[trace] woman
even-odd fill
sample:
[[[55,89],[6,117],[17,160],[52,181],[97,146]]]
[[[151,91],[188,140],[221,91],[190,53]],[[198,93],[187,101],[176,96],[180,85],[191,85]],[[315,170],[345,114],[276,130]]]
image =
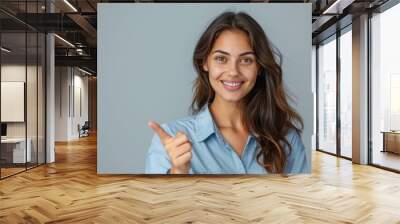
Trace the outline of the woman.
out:
[[[309,172],[310,166],[300,135],[303,125],[301,118],[288,103],[282,81],[282,69],[275,59],[276,55],[272,50],[268,40],[261,26],[251,17],[245,13],[225,12],[218,16],[208,27],[199,40],[195,49],[193,59],[194,66],[198,74],[194,84],[194,95],[191,107],[193,115],[160,126],[155,122],[149,122],[149,126],[155,131],[148,153],[146,164],[146,173],[193,174],[254,174],[277,173],[302,173]]]

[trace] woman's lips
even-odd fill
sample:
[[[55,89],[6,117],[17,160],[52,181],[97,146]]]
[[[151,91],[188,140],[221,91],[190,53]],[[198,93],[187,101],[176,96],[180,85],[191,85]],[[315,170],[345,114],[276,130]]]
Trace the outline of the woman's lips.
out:
[[[221,82],[226,90],[230,91],[234,91],[239,90],[242,85],[245,82],[241,81],[221,81]]]

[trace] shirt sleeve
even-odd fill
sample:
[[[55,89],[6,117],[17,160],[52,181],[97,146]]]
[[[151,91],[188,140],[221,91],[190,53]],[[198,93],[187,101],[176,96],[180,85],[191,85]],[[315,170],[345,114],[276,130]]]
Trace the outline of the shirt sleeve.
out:
[[[148,150],[146,161],[145,173],[148,174],[167,174],[168,169],[170,169],[171,165],[171,163],[169,159],[169,157],[158,135],[154,134],[152,138],[150,146]],[[164,130],[168,133],[171,134],[165,125],[161,125]]]
[[[290,154],[289,152],[287,163],[285,167],[285,173],[291,174],[310,173],[311,171],[311,164],[309,160],[308,159],[305,147],[303,143],[300,135],[295,131],[293,131],[292,134],[291,140],[288,142],[290,143],[292,148]]]

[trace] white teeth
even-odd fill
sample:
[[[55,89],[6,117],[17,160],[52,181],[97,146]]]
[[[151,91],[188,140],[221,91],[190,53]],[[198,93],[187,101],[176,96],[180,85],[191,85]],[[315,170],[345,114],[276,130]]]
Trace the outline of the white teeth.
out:
[[[223,84],[230,86],[234,86],[233,87],[241,85],[241,82],[229,82],[223,81]]]

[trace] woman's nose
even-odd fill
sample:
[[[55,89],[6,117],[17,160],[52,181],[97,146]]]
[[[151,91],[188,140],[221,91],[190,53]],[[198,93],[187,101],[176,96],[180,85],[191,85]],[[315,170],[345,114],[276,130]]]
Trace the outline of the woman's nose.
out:
[[[237,62],[233,60],[232,61],[229,66],[229,74],[233,76],[238,75],[239,73],[239,71],[238,62]]]

